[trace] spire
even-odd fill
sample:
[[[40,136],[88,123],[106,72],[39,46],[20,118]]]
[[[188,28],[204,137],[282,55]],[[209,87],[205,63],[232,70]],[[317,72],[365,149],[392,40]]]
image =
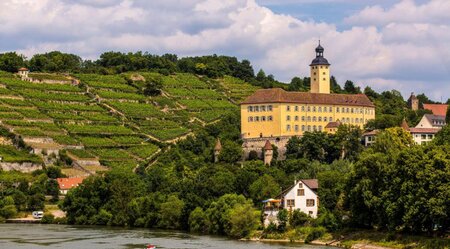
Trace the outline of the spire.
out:
[[[272,144],[271,144],[269,140],[266,140],[265,146],[263,148],[265,151],[269,150],[273,150]]]
[[[315,49],[316,54],[316,58],[314,59],[310,65],[310,66],[317,65],[330,65],[328,61],[323,57],[324,49],[321,45],[319,39],[319,43],[318,45]]]
[[[406,119],[403,119],[401,126],[401,127],[407,131],[409,130],[409,126],[406,121]]]
[[[319,39],[319,43],[315,50],[316,52],[316,57],[323,57],[324,48],[321,46],[320,41]]]

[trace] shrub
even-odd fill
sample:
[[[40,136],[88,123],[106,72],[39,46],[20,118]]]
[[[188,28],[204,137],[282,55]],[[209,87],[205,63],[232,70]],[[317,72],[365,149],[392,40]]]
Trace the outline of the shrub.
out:
[[[206,216],[202,208],[201,207],[197,207],[190,213],[188,222],[190,231],[193,232],[205,233],[208,230],[206,222]]]
[[[257,160],[259,159],[258,154],[256,151],[253,150],[249,152],[248,159],[248,160],[252,161],[250,160]]]
[[[308,215],[301,211],[297,209],[293,211],[290,217],[289,223],[291,227],[296,227],[305,225],[309,220],[309,219]]]
[[[286,209],[282,209],[282,210],[278,212],[277,217],[277,218],[279,222],[278,227],[277,227],[280,232],[284,232],[285,231],[287,227],[288,217],[289,215],[287,210]]]
[[[321,237],[326,233],[326,229],[323,227],[311,227],[311,229],[307,236],[305,240],[305,243],[308,243]]]
[[[50,214],[44,214],[40,222],[43,224],[51,224],[53,223],[55,218],[54,215]]]

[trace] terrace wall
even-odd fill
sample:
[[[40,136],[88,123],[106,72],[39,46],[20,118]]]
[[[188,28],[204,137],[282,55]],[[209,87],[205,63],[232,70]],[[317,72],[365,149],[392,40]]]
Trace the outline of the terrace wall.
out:
[[[36,170],[41,169],[43,168],[41,164],[37,164],[28,162],[20,163],[0,162],[0,168],[5,171],[19,171],[23,173],[30,173]]]
[[[285,158],[286,147],[288,140],[289,142],[290,137],[265,137],[261,138],[258,138],[244,139],[244,142],[242,146],[244,153],[244,159],[247,159],[251,151],[255,151],[257,152],[259,157],[263,158],[262,152],[262,148],[263,148],[267,140],[278,148],[278,156],[277,160],[284,160]]]

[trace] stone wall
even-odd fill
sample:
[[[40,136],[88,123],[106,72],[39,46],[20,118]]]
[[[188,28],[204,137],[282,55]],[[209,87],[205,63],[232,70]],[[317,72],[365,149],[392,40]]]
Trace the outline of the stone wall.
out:
[[[4,162],[0,162],[0,168],[5,171],[19,171],[25,173],[30,173],[36,170],[41,169],[43,168],[41,164],[37,164],[29,162],[19,163]]]
[[[259,157],[261,158],[263,157],[262,153],[262,149],[264,146],[267,140],[278,148],[278,156],[277,160],[284,160],[285,158],[286,147],[288,140],[289,142],[290,137],[265,137],[263,138],[258,138],[244,139],[244,143],[243,143],[242,147],[244,151],[244,159],[247,159],[249,155],[250,151],[255,151],[257,152]]]
[[[37,143],[41,144],[54,143],[53,139],[48,137],[24,137],[23,139],[25,143]]]

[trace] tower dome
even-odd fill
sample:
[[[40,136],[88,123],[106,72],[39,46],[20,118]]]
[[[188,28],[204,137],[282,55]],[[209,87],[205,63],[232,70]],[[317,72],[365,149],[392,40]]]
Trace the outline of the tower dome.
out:
[[[310,66],[317,65],[330,65],[328,61],[323,56],[324,49],[321,45],[319,39],[319,45],[317,46],[315,50],[316,54],[316,58],[311,62]]]

